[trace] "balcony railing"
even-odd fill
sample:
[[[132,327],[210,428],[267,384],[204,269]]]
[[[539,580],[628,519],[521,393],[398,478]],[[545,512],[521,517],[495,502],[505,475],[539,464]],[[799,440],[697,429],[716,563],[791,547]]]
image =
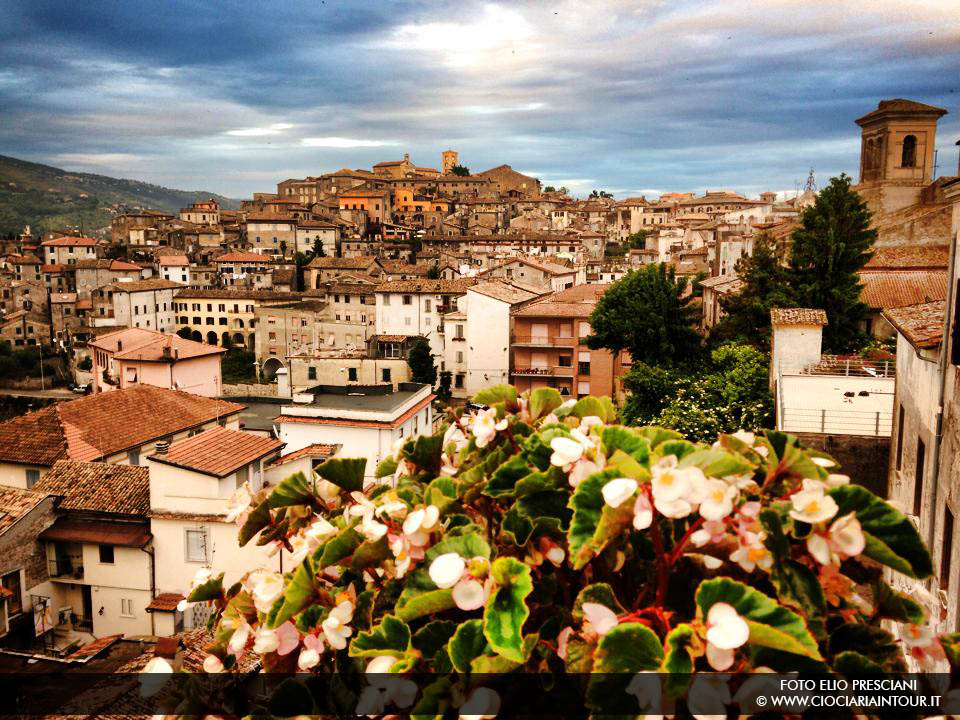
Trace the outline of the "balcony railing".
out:
[[[781,374],[790,375],[812,375],[851,376],[885,378],[896,378],[896,364],[894,359],[886,360],[873,360],[855,357],[832,355],[822,355],[818,363],[801,366],[782,363],[780,367]]]
[[[780,414],[780,429],[789,432],[803,432],[840,435],[851,435],[885,437],[890,437],[892,432],[893,418],[892,412],[819,409],[783,407]]]
[[[511,374],[521,376],[537,376],[560,377],[573,377],[573,368],[570,366],[549,366],[547,367],[537,367],[515,368]]]
[[[523,345],[543,347],[572,347],[577,344],[577,338],[570,336],[544,335],[531,335],[515,334],[512,338],[512,344],[517,345]]]
[[[82,565],[75,565],[68,558],[48,559],[49,575],[54,578],[67,578],[82,579],[84,576],[84,569]]]

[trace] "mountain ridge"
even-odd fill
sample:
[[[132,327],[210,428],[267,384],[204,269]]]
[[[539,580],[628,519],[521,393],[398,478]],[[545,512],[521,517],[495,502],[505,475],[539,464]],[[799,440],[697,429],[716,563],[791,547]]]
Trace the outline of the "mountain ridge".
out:
[[[0,235],[19,234],[27,224],[34,234],[69,228],[81,229],[85,234],[92,234],[109,227],[113,214],[124,209],[151,209],[175,212],[180,208],[201,200],[214,199],[225,209],[239,208],[239,201],[211,192],[178,190],[136,180],[67,170],[0,154]]]

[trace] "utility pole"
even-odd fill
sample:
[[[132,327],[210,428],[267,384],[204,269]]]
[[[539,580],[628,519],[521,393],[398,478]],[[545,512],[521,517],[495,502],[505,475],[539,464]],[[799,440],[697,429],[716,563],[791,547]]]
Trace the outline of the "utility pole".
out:
[[[38,341],[38,349],[40,361],[41,387],[41,391],[45,390],[45,385],[43,369],[42,343]]]

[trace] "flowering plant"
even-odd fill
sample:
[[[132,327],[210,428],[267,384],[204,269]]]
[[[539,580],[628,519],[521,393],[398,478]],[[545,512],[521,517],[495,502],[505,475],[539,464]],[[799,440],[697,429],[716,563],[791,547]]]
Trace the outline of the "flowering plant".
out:
[[[770,672],[903,673],[907,654],[930,668],[953,649],[929,632],[921,603],[887,583],[892,573],[922,579],[932,574],[930,555],[906,515],[834,470],[835,461],[779,432],[721,434],[713,444],[691,443],[669,430],[620,426],[609,398],[564,399],[547,387],[519,396],[512,386],[496,386],[475,396],[484,411],[452,411],[440,433],[404,439],[376,470],[380,483],[364,486],[365,459],[332,459],[316,468],[316,477],[291,476],[272,489],[241,500],[239,540],[283,546],[293,564],[283,575],[254,570],[232,588],[222,587],[222,575],[201,577],[186,601],[216,605],[207,671],[230,672],[245,652],[256,651],[266,673],[302,673],[284,680],[274,691],[268,711],[285,716],[336,711],[362,714],[407,713],[420,717],[493,717],[525,691],[519,677],[552,692],[575,693],[582,705],[601,713],[627,698],[629,713],[725,713],[724,704],[745,704],[756,691],[743,674]]]

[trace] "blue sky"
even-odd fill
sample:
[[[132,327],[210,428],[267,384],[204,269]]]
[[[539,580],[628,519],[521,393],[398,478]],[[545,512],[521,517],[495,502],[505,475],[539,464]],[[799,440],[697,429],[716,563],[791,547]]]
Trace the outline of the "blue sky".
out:
[[[143,180],[181,189],[205,189],[237,197],[273,190],[278,180],[399,158],[407,151],[418,165],[438,166],[442,149],[455,148],[474,172],[504,163],[581,194],[600,187],[620,195],[728,188],[753,194],[769,189],[792,192],[812,165],[821,184],[840,171],[857,174],[860,130],[852,122],[883,98],[906,97],[947,108],[938,137],[941,174],[955,173],[960,132],[960,33],[955,0],[684,1],[410,2],[312,0],[308,2],[239,2],[6,0],[0,7],[0,153],[72,169]]]

